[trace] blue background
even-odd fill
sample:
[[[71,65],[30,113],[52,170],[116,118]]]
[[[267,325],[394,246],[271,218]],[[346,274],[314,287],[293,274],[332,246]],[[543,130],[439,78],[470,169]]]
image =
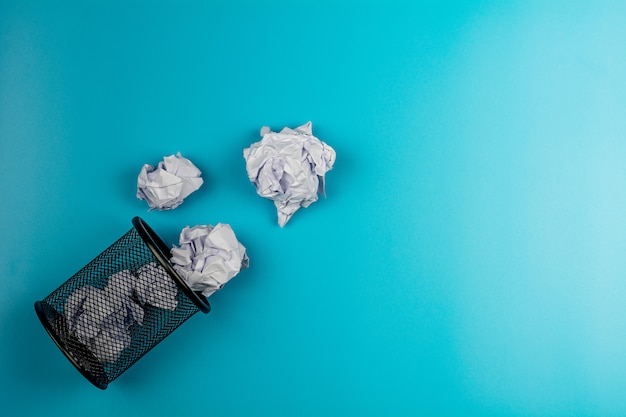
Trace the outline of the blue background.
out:
[[[109,416],[113,415],[308,416],[335,415],[626,416],[626,112],[626,2],[519,1],[450,2],[313,0],[295,1],[1,1],[0,6],[0,400],[3,415]],[[89,384],[54,347],[35,316],[33,306],[130,228],[132,216],[140,215],[170,244],[185,225],[230,223],[247,248],[252,266],[210,299],[213,309],[209,315],[197,314],[102,392]],[[260,127],[294,127],[313,120],[314,133],[337,150],[337,165],[327,176],[327,198],[299,211],[283,230],[277,226],[273,203],[257,196],[246,175],[241,149],[258,140]],[[135,198],[136,177],[142,165],[180,151],[202,169],[206,185],[171,212],[147,212],[147,204]]]

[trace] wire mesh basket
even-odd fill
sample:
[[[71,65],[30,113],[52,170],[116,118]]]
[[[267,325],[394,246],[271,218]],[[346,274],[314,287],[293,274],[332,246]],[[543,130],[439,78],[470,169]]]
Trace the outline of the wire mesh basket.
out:
[[[132,219],[133,228],[45,298],[35,303],[35,310],[45,329],[59,348],[76,368],[92,383],[99,388],[103,389],[195,313],[199,311],[207,313],[211,310],[206,298],[190,289],[170,264],[169,248],[141,218],[136,217]]]

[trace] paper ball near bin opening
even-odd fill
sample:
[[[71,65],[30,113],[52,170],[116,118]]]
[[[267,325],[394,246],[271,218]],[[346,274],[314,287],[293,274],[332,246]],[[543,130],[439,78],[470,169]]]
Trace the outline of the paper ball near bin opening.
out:
[[[206,313],[210,312],[210,305],[204,296],[191,290],[170,264],[169,248],[141,218],[136,217],[131,221],[134,227],[41,301],[35,302],[35,310],[45,329],[58,347],[83,376],[98,388],[103,389],[195,313],[199,311]]]

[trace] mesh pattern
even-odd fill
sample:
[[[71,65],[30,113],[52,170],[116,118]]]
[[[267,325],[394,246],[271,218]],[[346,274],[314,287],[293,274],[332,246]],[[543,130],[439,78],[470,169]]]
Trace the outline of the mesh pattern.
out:
[[[177,281],[173,279],[143,240],[137,230],[133,228],[43,300],[36,304],[37,312],[45,327],[57,344],[84,376],[97,386],[103,389],[185,321],[199,310]]]

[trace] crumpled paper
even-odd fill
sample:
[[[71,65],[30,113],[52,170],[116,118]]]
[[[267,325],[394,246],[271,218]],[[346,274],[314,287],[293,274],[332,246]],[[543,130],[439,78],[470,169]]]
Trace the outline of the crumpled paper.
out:
[[[161,265],[152,262],[145,265],[137,271],[137,280],[135,290],[139,301],[143,304],[148,304],[160,308],[170,310],[175,310],[178,303],[176,296],[178,291],[178,287],[167,272]]]
[[[126,323],[129,327],[133,324],[133,321],[140,325],[143,325],[144,312],[143,308],[132,299],[136,279],[134,274],[127,270],[123,270],[111,276],[104,290],[112,302],[114,302],[117,307],[121,309],[130,320]]]
[[[126,300],[122,297],[112,296],[114,290],[97,288],[90,285],[87,285],[76,290],[67,298],[64,309],[69,331],[81,342],[102,362],[115,362],[122,351],[131,344],[131,336],[128,330],[136,322],[140,324],[143,320],[143,310],[130,299]]]
[[[180,152],[175,155],[164,157],[164,160],[158,163],[157,167],[147,164],[143,166],[138,177],[137,184],[137,198],[147,201],[150,209],[165,210],[173,209],[179,206],[185,198],[198,189],[203,183],[201,176],[201,172],[189,159],[182,157]]]
[[[96,356],[103,363],[115,362],[124,349],[131,345],[131,327],[136,324],[143,325],[146,305],[150,305],[159,308],[173,310],[177,307],[177,286],[163,267],[153,262],[143,266],[135,273],[128,270],[123,270],[111,276],[103,289],[88,285],[77,289],[67,298],[64,307],[64,313],[68,326],[68,330]]]
[[[334,149],[311,134],[313,123],[309,122],[295,129],[285,128],[279,132],[272,132],[267,126],[261,129],[262,140],[243,150],[249,180],[255,185],[258,195],[273,200],[278,212],[278,223],[282,228],[300,207],[307,207],[318,199],[318,192],[325,196],[325,173],[332,169],[336,156]]]
[[[245,247],[237,239],[230,225],[218,223],[215,227],[202,225],[191,228],[187,227],[182,230],[179,239],[180,247],[173,247],[171,251],[172,256],[171,261],[175,269],[182,277],[192,290],[201,292],[207,298],[219,289],[242,270],[248,267],[249,263]]]

